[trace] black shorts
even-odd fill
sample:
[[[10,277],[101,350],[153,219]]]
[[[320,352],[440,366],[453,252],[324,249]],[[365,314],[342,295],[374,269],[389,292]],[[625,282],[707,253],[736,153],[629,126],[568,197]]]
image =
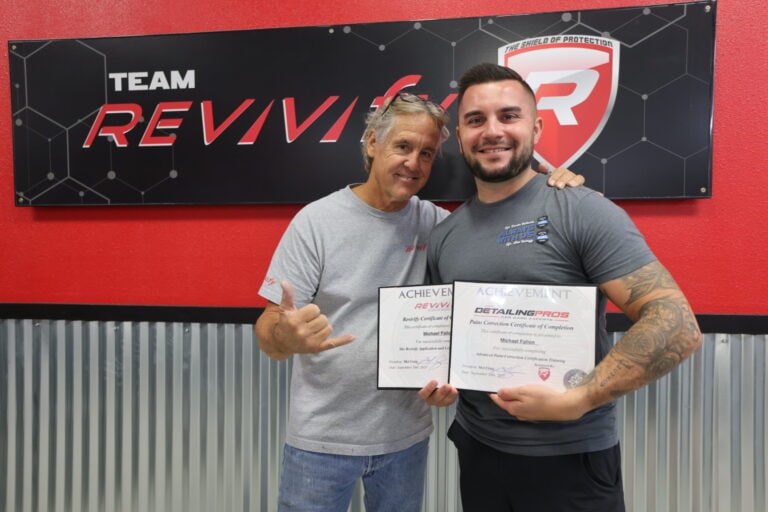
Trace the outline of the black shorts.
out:
[[[525,456],[500,452],[476,440],[454,421],[447,435],[457,447],[460,467],[460,487],[463,512],[625,512],[621,471],[620,445],[601,451],[559,456]]]

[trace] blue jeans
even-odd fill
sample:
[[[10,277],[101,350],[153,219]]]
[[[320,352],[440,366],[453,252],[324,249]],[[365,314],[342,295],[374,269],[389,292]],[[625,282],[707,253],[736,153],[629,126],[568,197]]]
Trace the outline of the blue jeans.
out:
[[[285,445],[283,465],[279,489],[278,512],[347,512],[356,482],[362,477],[366,512],[417,512],[421,510],[423,498],[425,471],[429,440],[427,439],[402,451],[374,456],[346,456],[309,452]]]

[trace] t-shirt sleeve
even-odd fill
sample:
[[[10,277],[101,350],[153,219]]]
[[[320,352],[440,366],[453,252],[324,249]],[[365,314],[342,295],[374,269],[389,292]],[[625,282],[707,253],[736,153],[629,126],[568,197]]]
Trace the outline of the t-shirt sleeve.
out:
[[[320,252],[309,215],[302,210],[292,220],[282,237],[273,255],[266,275],[259,291],[260,296],[274,303],[280,303],[282,296],[281,282],[285,280],[293,286],[295,306],[301,307],[311,302],[316,294],[322,267]]]
[[[579,204],[580,214],[570,216],[578,225],[576,231],[583,234],[579,242],[584,270],[591,280],[597,283],[601,283],[618,278],[656,260],[655,256],[647,244],[645,239],[626,212],[613,202],[595,193],[585,196]]]

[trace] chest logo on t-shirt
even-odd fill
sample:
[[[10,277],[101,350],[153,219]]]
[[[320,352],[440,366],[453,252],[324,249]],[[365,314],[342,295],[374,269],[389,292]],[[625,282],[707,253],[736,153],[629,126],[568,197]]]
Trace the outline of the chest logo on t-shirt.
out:
[[[410,245],[405,248],[405,252],[407,253],[415,251],[423,251],[427,249],[428,245],[427,243],[422,243],[424,244]]]
[[[546,243],[549,239],[548,230],[549,224],[549,220],[547,216],[540,216],[534,221],[528,221],[516,224],[505,226],[501,233],[497,237],[497,243],[506,247],[527,243]]]
[[[544,215],[537,218],[536,225],[537,230],[536,235],[536,243],[546,243],[549,239],[548,226],[549,228],[549,221],[548,216]]]

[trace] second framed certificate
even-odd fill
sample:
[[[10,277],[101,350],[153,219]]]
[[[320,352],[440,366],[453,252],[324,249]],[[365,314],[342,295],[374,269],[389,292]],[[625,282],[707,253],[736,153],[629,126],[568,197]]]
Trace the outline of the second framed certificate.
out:
[[[454,281],[449,382],[458,388],[494,392],[504,387],[512,387],[530,384],[543,384],[559,390],[564,390],[577,384],[594,368],[597,318],[597,287],[590,285],[569,286],[472,282]]]
[[[379,289],[378,388],[392,388],[396,389],[421,388],[431,380],[436,380],[441,384],[447,382],[450,339],[452,286],[448,285],[428,286],[387,287]]]

